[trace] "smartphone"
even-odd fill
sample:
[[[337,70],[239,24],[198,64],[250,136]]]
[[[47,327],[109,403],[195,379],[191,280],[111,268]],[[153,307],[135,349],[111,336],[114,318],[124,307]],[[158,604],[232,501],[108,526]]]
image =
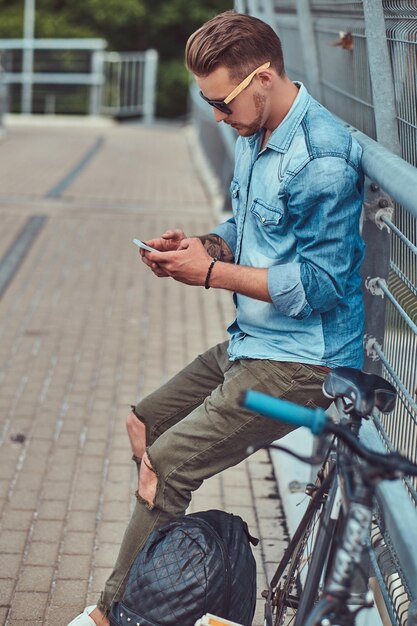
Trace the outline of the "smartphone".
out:
[[[138,239],[133,239],[133,243],[137,245],[138,247],[151,252],[153,251],[157,251],[156,249],[149,246],[140,240]]]

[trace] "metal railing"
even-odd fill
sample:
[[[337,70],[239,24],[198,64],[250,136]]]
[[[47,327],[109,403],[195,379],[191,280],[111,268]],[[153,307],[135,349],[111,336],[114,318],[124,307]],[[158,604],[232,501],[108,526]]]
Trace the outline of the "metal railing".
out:
[[[103,39],[2,39],[0,43],[0,52],[4,70],[2,83],[8,87],[9,111],[14,112],[29,113],[110,115],[115,117],[142,116],[145,122],[153,121],[155,106],[155,96],[158,55],[155,50],[133,53],[104,52],[107,44]]]
[[[2,63],[2,58],[0,53],[0,139],[3,132],[3,118],[8,109],[8,92],[7,87],[5,83],[4,76],[4,71]]]
[[[271,24],[282,40],[287,72],[291,79],[303,81],[311,93],[346,125],[364,149],[362,163],[367,176],[363,228],[367,249],[363,272],[366,319],[366,370],[382,374],[396,386],[400,398],[394,416],[375,415],[375,427],[366,437],[373,445],[400,450],[417,462],[417,119],[417,13],[415,0],[247,0],[235,0],[235,10],[252,14]],[[410,523],[417,527],[417,484],[406,480],[404,485],[389,485],[379,490],[380,515],[378,548],[373,559],[381,585],[385,580],[385,599],[391,623],[403,626],[407,623],[409,609],[417,603],[417,551],[411,538]],[[226,143],[222,158],[228,160],[225,171],[231,171],[235,136],[230,126],[217,135]],[[196,89],[191,90],[195,124],[201,119],[201,108]],[[209,161],[212,145],[207,154]]]
[[[111,52],[103,55],[103,72],[104,76],[102,98],[101,112],[106,115],[111,115],[115,117],[125,117],[143,115],[144,121],[149,123],[153,119],[155,108],[156,81],[158,62],[158,54],[156,50],[150,49],[142,53],[121,53]]]
[[[96,115],[100,113],[101,91],[103,77],[100,67],[100,57],[107,44],[101,39],[1,39],[0,50],[3,54],[4,82],[9,88],[9,103],[10,111],[18,111],[25,114],[36,113],[86,113]]]

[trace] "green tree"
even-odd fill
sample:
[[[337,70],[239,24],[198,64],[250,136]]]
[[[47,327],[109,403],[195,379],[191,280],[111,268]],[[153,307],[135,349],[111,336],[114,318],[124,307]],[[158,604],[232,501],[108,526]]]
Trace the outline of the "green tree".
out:
[[[206,21],[218,13],[233,8],[233,2],[229,0],[205,0],[200,2],[196,0],[145,0],[147,7],[147,14],[149,19],[148,44],[158,50],[160,57],[158,78],[157,111],[159,115],[166,117],[176,117],[182,115],[186,112],[187,95],[190,78],[184,64],[184,48],[189,35]]]
[[[158,51],[160,60],[158,78],[157,113],[162,116],[173,117],[185,114],[189,78],[183,62],[185,44],[188,36],[208,19],[218,13],[233,8],[233,0],[37,0],[35,37],[42,38],[100,37],[108,41],[108,50],[125,51],[138,51],[153,47]],[[0,38],[18,38],[22,36],[23,28],[23,0],[0,0]]]

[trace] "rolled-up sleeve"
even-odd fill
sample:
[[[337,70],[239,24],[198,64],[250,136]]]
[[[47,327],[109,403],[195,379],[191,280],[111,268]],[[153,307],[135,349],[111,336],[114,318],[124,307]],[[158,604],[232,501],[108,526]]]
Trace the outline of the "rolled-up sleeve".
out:
[[[347,285],[352,272],[358,268],[363,256],[363,245],[359,232],[359,227],[363,190],[363,174],[343,158],[331,156],[312,159],[294,178],[288,186],[287,198],[288,214],[292,223],[292,229],[296,239],[296,260],[292,263],[271,266],[268,272],[268,287],[271,298],[276,308],[286,315],[299,319],[306,317],[313,311],[321,313],[331,310],[345,297]]]
[[[301,279],[301,266],[298,262],[284,265],[276,265],[269,268],[267,280],[268,290],[273,303],[277,309],[289,316],[299,319],[306,317],[311,313],[312,309],[307,300],[306,295]]]
[[[215,227],[211,232],[211,234],[215,234],[223,239],[229,247],[235,256],[237,241],[237,230],[236,223],[234,217],[231,218]]]

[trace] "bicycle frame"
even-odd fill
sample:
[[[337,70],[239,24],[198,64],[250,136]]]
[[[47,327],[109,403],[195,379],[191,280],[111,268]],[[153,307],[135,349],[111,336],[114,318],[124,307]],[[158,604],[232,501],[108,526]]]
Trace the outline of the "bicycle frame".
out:
[[[362,560],[363,537],[367,537],[372,513],[369,502],[373,494],[367,489],[358,503],[357,486],[362,484],[356,465],[356,456],[353,464],[346,464],[343,460],[348,452],[341,440],[331,443],[332,449],[327,451],[325,460],[318,473],[319,488],[313,495],[309,506],[288,548],[290,554],[305,529],[314,510],[323,505],[323,512],[315,537],[306,578],[302,582],[302,593],[296,605],[297,609],[293,626],[306,626],[306,616],[313,612],[318,590],[330,600],[339,607],[341,596],[346,601],[346,593],[342,593],[342,584],[344,590],[352,588],[352,572]],[[286,565],[285,555],[271,583],[265,609],[265,624],[272,624],[273,590],[284,573]],[[360,418],[355,419],[345,415],[342,420],[348,422],[353,434],[358,438]],[[347,552],[341,552],[341,545],[349,546]],[[357,542],[355,537],[360,525],[360,538]],[[361,595],[366,589],[360,589]],[[352,518],[352,511],[357,513]],[[348,458],[353,458],[350,452]],[[310,626],[317,623],[313,621]]]
[[[352,589],[357,580],[364,554],[364,547],[368,538],[373,515],[373,505],[375,493],[375,484],[371,481],[365,481],[361,470],[362,464],[358,457],[350,452],[348,458],[352,459],[352,463],[346,464],[347,449],[341,441],[338,445],[335,479],[338,483],[338,493],[341,500],[340,504],[344,519],[341,531],[334,538],[335,548],[330,564],[330,569],[326,578],[322,598],[312,610],[306,621],[304,619],[304,626],[319,626],[325,617],[329,626],[333,623],[332,616],[337,616],[337,623],[346,626],[354,626],[356,613],[363,608],[370,606],[367,583],[359,590],[362,602],[358,605],[355,597],[356,609],[350,608],[349,602],[352,598]],[[361,420],[355,416],[350,422],[353,434],[358,438]]]

